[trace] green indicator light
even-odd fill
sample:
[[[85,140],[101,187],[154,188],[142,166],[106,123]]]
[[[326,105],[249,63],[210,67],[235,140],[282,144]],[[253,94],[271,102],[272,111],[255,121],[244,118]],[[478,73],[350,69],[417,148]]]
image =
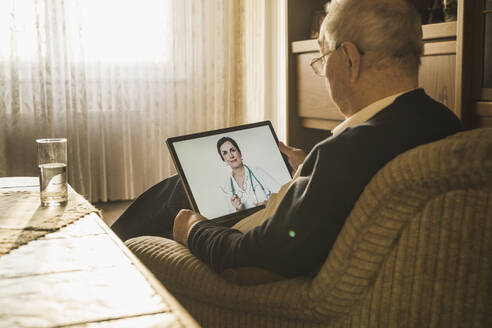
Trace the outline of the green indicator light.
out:
[[[296,235],[295,231],[291,230],[289,232],[289,236],[293,238],[296,236]]]

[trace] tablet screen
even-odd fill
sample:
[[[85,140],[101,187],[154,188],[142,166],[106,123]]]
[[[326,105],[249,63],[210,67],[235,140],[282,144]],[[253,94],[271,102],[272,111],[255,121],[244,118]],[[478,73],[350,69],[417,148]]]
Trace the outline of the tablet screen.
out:
[[[242,212],[262,208],[272,193],[277,193],[281,186],[291,180],[288,166],[278,147],[278,141],[269,121],[263,122],[168,139],[167,143],[193,208],[208,219],[214,219],[226,217],[232,217]]]

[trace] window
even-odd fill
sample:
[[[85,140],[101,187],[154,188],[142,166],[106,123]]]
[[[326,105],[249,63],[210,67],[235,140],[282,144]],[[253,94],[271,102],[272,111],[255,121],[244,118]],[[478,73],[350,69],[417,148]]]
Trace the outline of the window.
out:
[[[25,60],[46,56],[48,47],[61,51],[68,51],[72,62],[82,61],[110,63],[169,61],[168,49],[172,38],[172,1],[154,0],[59,0],[50,1],[32,0],[1,0],[0,5],[0,44],[8,46],[0,46],[0,58],[10,58],[14,57]]]

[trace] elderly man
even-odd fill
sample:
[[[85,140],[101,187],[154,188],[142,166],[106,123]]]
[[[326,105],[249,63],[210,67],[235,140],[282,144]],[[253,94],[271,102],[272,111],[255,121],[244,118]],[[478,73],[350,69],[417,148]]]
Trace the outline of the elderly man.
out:
[[[333,130],[333,136],[317,144],[305,158],[303,151],[281,145],[281,149],[288,157],[293,167],[301,166],[297,177],[287,190],[274,214],[262,224],[245,233],[219,225],[190,210],[181,210],[174,220],[174,239],[190,248],[191,252],[213,267],[215,271],[234,277],[239,281],[255,283],[316,273],[325,260],[353,206],[372,177],[388,162],[399,154],[413,147],[445,137],[460,130],[462,124],[449,109],[427,96],[423,90],[418,88],[418,69],[422,52],[422,35],[419,13],[405,0],[340,0],[332,5],[321,27],[319,42],[321,56],[311,62],[314,73],[324,77],[331,97],[346,119]]]

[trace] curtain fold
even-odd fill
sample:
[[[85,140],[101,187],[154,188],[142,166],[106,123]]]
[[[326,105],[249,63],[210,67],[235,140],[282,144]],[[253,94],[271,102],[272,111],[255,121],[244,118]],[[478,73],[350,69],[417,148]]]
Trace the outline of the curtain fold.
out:
[[[0,96],[0,176],[37,176],[35,138],[68,137],[68,171],[69,183],[92,202],[134,198],[147,188],[176,171],[164,142],[169,137],[267,119],[271,119],[282,137],[284,129],[282,118],[283,105],[275,103],[284,90],[270,88],[279,75],[271,72],[282,66],[282,58],[272,66],[272,57],[281,56],[264,45],[272,41],[272,33],[281,25],[265,26],[272,12],[272,5],[259,0],[4,0],[0,4]],[[283,6],[283,0],[275,0],[273,7]]]

